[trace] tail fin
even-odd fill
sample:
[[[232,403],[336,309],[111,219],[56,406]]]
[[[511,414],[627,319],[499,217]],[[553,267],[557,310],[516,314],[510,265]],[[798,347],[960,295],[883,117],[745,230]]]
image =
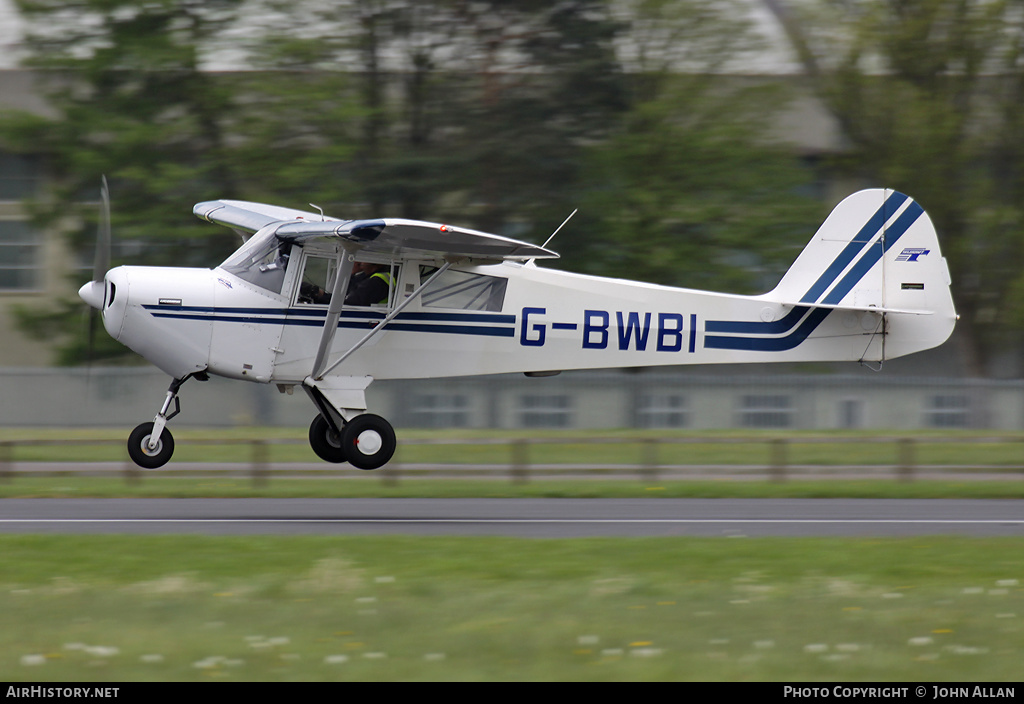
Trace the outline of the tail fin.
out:
[[[888,189],[869,189],[850,195],[835,208],[774,290],[764,297],[768,300],[809,309],[834,309],[864,312],[877,320],[877,344],[870,345],[863,358],[878,362],[939,346],[951,335],[957,317],[950,292],[950,277],[931,219],[915,201],[904,194]]]

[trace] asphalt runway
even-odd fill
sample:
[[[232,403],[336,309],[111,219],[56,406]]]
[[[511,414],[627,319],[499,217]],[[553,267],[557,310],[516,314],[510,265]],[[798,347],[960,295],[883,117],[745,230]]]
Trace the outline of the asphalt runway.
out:
[[[595,536],[717,536],[721,537],[790,536],[916,536],[921,535],[1024,536],[1024,500],[745,499],[240,499],[0,499],[0,533],[279,535],[349,535],[394,534],[565,538]]]

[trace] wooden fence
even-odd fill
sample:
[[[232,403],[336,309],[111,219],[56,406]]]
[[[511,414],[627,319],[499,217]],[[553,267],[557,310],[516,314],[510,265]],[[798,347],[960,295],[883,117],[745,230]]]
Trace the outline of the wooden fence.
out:
[[[516,483],[558,478],[636,480],[647,482],[690,479],[763,479],[779,482],[794,478],[833,479],[890,478],[901,481],[928,478],[954,478],[958,480],[1024,479],[1024,436],[982,437],[861,437],[841,436],[733,437],[588,437],[542,438],[404,439],[394,460],[377,472],[363,472],[346,465],[305,462],[272,462],[269,457],[273,445],[305,445],[305,439],[260,439],[227,437],[214,440],[187,440],[188,445],[240,446],[237,462],[173,462],[157,470],[141,470],[126,458],[121,462],[57,462],[17,460],[20,448],[47,446],[124,445],[122,440],[81,440],[27,439],[0,441],[0,481],[9,482],[23,476],[120,475],[133,484],[149,476],[249,476],[256,485],[265,485],[271,477],[375,478],[391,485],[403,478],[427,478],[506,479]],[[847,463],[838,461],[802,463],[793,459],[795,446],[824,444],[843,445],[856,443],[888,446],[886,461]],[[556,445],[636,445],[634,461],[612,463],[535,460],[539,448]],[[414,446],[504,446],[505,462],[410,462],[403,459]],[[674,445],[755,446],[758,461],[713,463],[705,459],[690,463],[664,460],[665,448]],[[922,448],[946,443],[986,447],[1002,446],[1004,460],[996,463],[924,463],[919,460]]]

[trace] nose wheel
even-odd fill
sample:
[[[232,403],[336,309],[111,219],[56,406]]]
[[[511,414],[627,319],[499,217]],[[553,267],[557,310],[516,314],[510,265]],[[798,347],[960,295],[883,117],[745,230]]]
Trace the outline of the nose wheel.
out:
[[[164,428],[160,431],[154,444],[154,422],[147,422],[139,425],[133,430],[129,437],[127,446],[130,458],[139,466],[148,469],[153,469],[162,466],[168,462],[173,453],[174,447],[174,442],[170,431]]]

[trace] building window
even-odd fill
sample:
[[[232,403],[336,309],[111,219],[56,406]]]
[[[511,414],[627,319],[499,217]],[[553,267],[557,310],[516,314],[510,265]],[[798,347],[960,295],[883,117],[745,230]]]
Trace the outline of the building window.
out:
[[[847,429],[855,429],[864,427],[864,401],[861,399],[842,399],[839,401],[838,416],[838,424],[840,428]]]
[[[427,393],[414,395],[410,401],[408,422],[412,427],[431,428],[460,428],[469,426],[469,402],[466,396],[462,394]]]
[[[966,395],[953,395],[933,395],[928,398],[928,404],[925,410],[925,422],[928,427],[939,428],[967,428],[970,424],[970,401]]]
[[[0,220],[0,291],[30,291],[42,289],[42,255],[40,238],[25,221],[11,220]]]
[[[641,395],[638,400],[636,414],[636,426],[643,428],[683,428],[689,426],[689,416],[688,403],[685,396],[678,394],[664,394],[653,393]]]
[[[571,418],[571,401],[569,395],[559,394],[532,394],[520,396],[519,412],[520,426],[530,428],[565,428],[570,426]]]
[[[765,395],[744,395],[741,400],[741,406],[739,411],[740,425],[747,428],[788,428],[793,426],[793,410],[790,396],[779,394],[769,394]]]
[[[0,201],[22,201],[35,195],[40,176],[39,162],[38,158],[8,153],[0,152]]]

